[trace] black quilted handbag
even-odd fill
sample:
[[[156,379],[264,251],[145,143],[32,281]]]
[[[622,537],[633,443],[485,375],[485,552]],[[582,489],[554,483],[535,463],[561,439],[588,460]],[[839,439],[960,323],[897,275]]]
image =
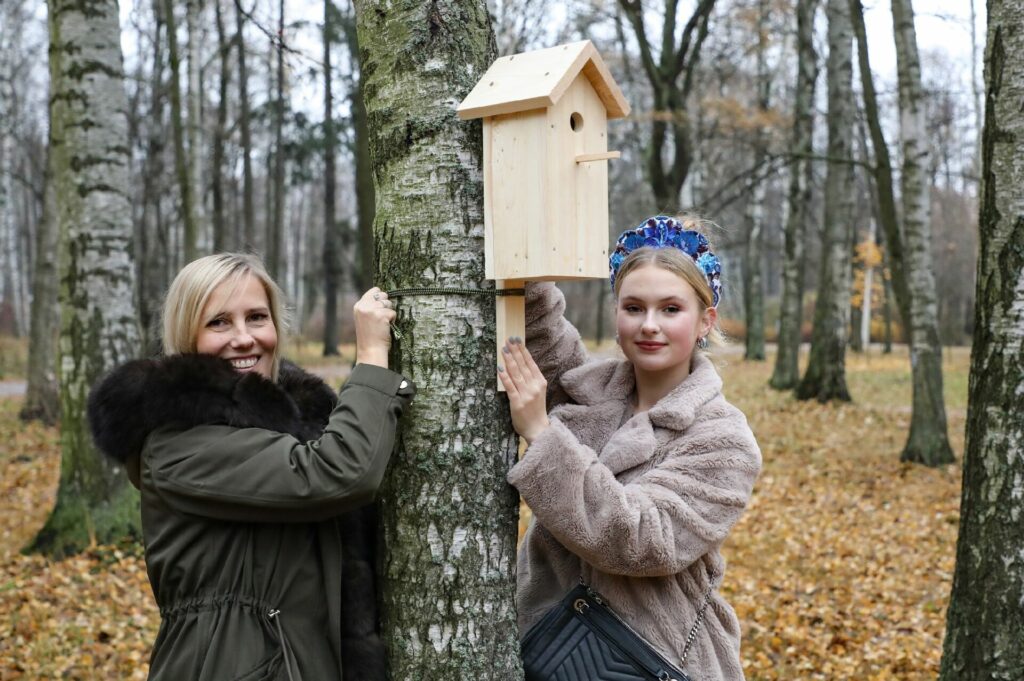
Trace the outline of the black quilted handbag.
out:
[[[604,598],[580,580],[581,584],[573,589],[532,627],[522,641],[521,648],[526,681],[691,681],[690,677],[665,659],[610,608]],[[687,639],[682,659],[684,663],[701,622],[711,594],[709,590]]]

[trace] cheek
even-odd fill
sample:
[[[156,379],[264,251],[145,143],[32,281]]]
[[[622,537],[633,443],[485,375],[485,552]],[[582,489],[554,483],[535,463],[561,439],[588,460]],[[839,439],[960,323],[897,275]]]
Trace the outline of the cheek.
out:
[[[276,347],[278,339],[275,326],[271,325],[262,330],[259,336],[260,343],[266,351],[273,351]]]
[[[222,346],[216,335],[202,329],[198,334],[196,340],[196,352],[202,354],[218,354]]]

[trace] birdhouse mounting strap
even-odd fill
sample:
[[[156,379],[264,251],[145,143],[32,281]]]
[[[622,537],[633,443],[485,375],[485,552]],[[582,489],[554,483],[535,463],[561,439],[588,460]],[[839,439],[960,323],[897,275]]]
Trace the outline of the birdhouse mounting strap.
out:
[[[505,296],[525,296],[525,288],[486,289],[449,287],[417,287],[412,288],[396,289],[387,292],[390,299],[406,296],[445,295],[464,295]],[[404,336],[393,322],[389,325],[396,340],[401,340]]]
[[[525,296],[525,288],[493,289],[462,288],[454,287],[422,287],[420,288],[407,288],[388,291],[388,296],[392,298],[407,296],[430,295],[466,295],[503,296]]]

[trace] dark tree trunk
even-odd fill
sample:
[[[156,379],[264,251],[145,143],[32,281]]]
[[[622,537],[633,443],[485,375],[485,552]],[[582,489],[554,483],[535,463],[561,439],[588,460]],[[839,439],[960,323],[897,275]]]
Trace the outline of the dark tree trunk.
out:
[[[716,0],[699,0],[677,40],[676,21],[680,0],[664,0],[664,10],[659,18],[662,22],[661,43],[657,61],[654,56],[644,19],[645,8],[640,0],[618,0],[630,23],[639,47],[643,67],[653,92],[654,108],[651,126],[651,136],[646,158],[649,181],[659,210],[665,212],[675,212],[679,207],[679,194],[693,161],[690,119],[685,109],[694,85],[694,75],[701,56],[703,43],[708,34],[710,18]],[[667,168],[664,159],[670,150],[672,159]]]
[[[364,102],[362,74],[350,89],[350,102],[353,130],[353,153],[355,161],[355,187],[357,210],[357,253],[354,271],[356,288],[362,292],[372,286],[376,263],[376,256],[373,240],[373,227],[375,216],[375,192],[370,159],[367,114]],[[354,18],[346,17],[343,21],[351,61],[354,65],[359,63],[358,40]]]
[[[324,244],[322,261],[324,276],[324,311],[323,356],[338,355],[338,318],[337,311],[340,270],[339,238],[335,207],[335,173],[336,139],[333,115],[332,72],[331,61],[331,44],[334,39],[334,16],[336,12],[330,0],[324,0],[324,25],[323,29],[324,61],[323,68],[325,87],[324,108]]]
[[[215,253],[236,248],[234,237],[237,231],[229,225],[225,210],[224,199],[224,162],[227,131],[228,94],[230,79],[230,44],[227,39],[222,10],[222,0],[213,0],[218,40],[218,51],[220,67],[219,80],[219,97],[213,143],[211,182],[212,186],[213,216],[213,244]]]
[[[286,197],[285,176],[285,153],[283,132],[285,112],[284,87],[284,48],[285,8],[284,0],[279,0],[278,33],[276,43],[276,95],[274,107],[273,183],[272,191],[268,192],[268,197],[272,197],[272,211],[267,221],[265,258],[269,273],[276,279],[280,279],[284,272],[282,255],[284,211]]]
[[[183,227],[184,260],[189,263],[198,256],[197,237],[197,219],[195,213],[193,190],[193,184],[189,170],[188,152],[186,149],[184,123],[181,103],[180,62],[176,28],[175,8],[173,0],[164,0],[164,17],[167,27],[167,40],[171,81],[170,88],[171,120],[175,153],[175,166],[181,201],[180,213]]]
[[[450,681],[454,679],[521,679],[514,597],[517,495],[504,479],[518,452],[505,401],[496,393],[494,300],[486,296],[397,296],[401,337],[393,348],[392,365],[416,380],[419,390],[413,411],[403,424],[399,445],[381,495],[383,554],[383,629],[392,681]],[[483,0],[440,0],[430,3],[402,0],[387,4],[356,2],[363,85],[370,128],[370,149],[379,204],[374,227],[378,252],[377,283],[387,290],[427,286],[484,288],[482,188],[482,136],[479,122],[459,122],[454,110],[497,53]]]
[[[54,425],[59,417],[59,398],[57,380],[57,338],[60,326],[58,266],[58,229],[52,173],[47,152],[47,167],[45,178],[43,208],[36,232],[36,255],[32,276],[32,299],[30,317],[30,336],[26,396],[18,416],[24,421],[39,420],[48,425]]]
[[[1024,386],[1024,287],[1020,284],[1024,265],[1024,153],[1020,138],[1020,94],[1024,86],[1024,8],[1021,3],[993,0],[989,6],[985,69],[986,97],[984,131],[982,141],[982,178],[979,226],[980,242],[970,379],[960,525],[952,593],[948,609],[940,681],[1018,681],[1024,668],[1024,648],[1021,644],[1024,620],[1024,412],[1020,407]]]
[[[777,355],[770,386],[781,391],[794,388],[800,380],[798,364],[802,330],[805,263],[805,243],[812,195],[811,184],[813,169],[810,157],[813,152],[814,104],[815,84],[818,72],[816,51],[814,45],[814,20],[819,0],[799,0],[796,8],[798,29],[797,36],[798,65],[792,137],[793,151],[797,156],[790,168],[788,200],[788,215],[784,240],[783,289],[780,304],[780,316]]]
[[[235,45],[238,52],[239,96],[239,126],[242,150],[243,180],[243,251],[256,252],[259,248],[255,218],[254,193],[254,183],[252,167],[252,151],[251,120],[248,87],[248,76],[246,54],[246,46],[244,38],[244,12],[241,5],[241,0],[235,0],[237,26],[236,30]]]

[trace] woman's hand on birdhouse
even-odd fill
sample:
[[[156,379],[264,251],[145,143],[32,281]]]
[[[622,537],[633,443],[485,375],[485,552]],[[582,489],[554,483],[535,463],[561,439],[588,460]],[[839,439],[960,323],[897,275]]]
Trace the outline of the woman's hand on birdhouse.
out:
[[[502,356],[499,360],[499,377],[508,395],[513,425],[516,431],[529,444],[550,425],[547,415],[546,406],[547,382],[525,346],[521,338],[513,337],[507,340],[502,350]]]

